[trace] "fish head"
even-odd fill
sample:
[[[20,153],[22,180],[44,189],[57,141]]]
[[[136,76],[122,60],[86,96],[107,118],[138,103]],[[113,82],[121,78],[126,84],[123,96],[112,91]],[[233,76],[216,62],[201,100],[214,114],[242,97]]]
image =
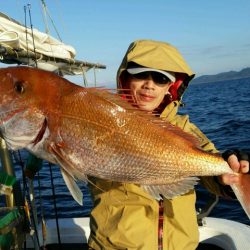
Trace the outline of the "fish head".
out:
[[[49,107],[53,102],[53,98],[56,98],[55,89],[51,88],[51,86],[55,85],[54,76],[55,74],[36,69],[29,67],[9,67],[9,68],[0,68],[0,131],[10,148],[15,149],[23,148],[32,143],[35,143],[41,139],[36,137],[41,136],[41,131],[46,131],[47,121],[47,115]]]

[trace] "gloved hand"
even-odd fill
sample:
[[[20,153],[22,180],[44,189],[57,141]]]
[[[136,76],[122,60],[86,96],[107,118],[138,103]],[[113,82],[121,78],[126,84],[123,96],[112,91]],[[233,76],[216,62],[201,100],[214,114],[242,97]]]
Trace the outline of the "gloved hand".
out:
[[[249,161],[250,157],[249,154],[240,150],[226,150],[222,155],[222,156],[226,162],[227,161],[232,170],[237,173],[241,173],[245,174],[249,172]],[[225,185],[229,185],[233,184],[238,183],[239,179],[237,175],[231,174],[223,174],[225,175],[221,175],[219,178],[220,183]]]
[[[243,151],[236,149],[232,150],[226,150],[226,151],[222,153],[222,156],[225,161],[228,161],[228,158],[232,155],[236,155],[239,161],[240,160],[244,160],[249,161],[249,154]]]

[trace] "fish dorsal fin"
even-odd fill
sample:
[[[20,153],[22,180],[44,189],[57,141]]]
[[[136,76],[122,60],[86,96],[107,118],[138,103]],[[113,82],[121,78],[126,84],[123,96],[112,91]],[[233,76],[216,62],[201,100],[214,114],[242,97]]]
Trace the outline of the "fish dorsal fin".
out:
[[[202,142],[202,139],[198,137],[196,137],[192,134],[188,132],[184,131],[184,130],[177,126],[173,125],[167,121],[162,119],[160,120],[163,122],[158,125],[164,127],[162,128],[168,130],[168,132],[171,131],[171,132],[179,137],[186,139],[193,146],[197,148],[201,148],[200,146]],[[153,123],[158,122],[154,120]]]
[[[91,93],[112,103],[119,106],[128,112],[132,115],[141,117],[146,122],[151,123],[157,126],[172,132],[173,133],[178,136],[186,139],[187,140],[196,147],[198,148],[201,143],[198,138],[191,134],[183,131],[182,129],[178,127],[173,125],[164,119],[160,117],[160,115],[157,111],[151,112],[149,112],[139,109],[134,100],[131,94],[129,94],[129,90],[120,90],[100,88],[88,88],[89,93]]]
[[[186,178],[173,183],[161,185],[142,185],[141,188],[152,196],[156,199],[158,200],[163,196],[168,199],[171,199],[179,195],[185,194],[186,193],[195,187],[193,186],[196,185],[198,182],[199,178],[195,177],[188,177]]]
[[[103,99],[104,99],[109,102],[119,106],[124,109],[128,111],[132,111],[134,112],[136,111],[140,113],[141,114],[147,114],[147,112],[141,111],[137,106],[132,95],[128,93],[129,94],[127,94],[120,93],[121,90],[114,89],[100,88],[87,88],[88,92]],[[125,91],[127,90],[122,90]]]

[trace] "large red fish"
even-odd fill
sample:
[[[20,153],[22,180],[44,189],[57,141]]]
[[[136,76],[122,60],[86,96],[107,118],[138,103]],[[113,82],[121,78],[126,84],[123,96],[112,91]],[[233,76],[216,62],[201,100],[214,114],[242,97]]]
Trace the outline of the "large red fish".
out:
[[[197,180],[196,176],[208,176],[219,175],[233,172],[220,156],[204,152],[198,148],[198,144],[192,136],[169,124],[135,109],[116,95],[101,90],[84,88],[74,84],[60,77],[53,73],[28,67],[12,67],[0,69],[0,129],[9,147],[13,149],[25,148],[39,157],[60,165],[64,179],[75,199],[81,204],[81,192],[74,181],[78,179],[86,181],[88,175],[121,182],[139,183],[145,190],[155,196],[162,194],[168,198],[185,193],[192,189]],[[241,184],[233,187],[246,212],[250,214],[250,190],[246,185],[250,185],[249,175],[242,175]]]

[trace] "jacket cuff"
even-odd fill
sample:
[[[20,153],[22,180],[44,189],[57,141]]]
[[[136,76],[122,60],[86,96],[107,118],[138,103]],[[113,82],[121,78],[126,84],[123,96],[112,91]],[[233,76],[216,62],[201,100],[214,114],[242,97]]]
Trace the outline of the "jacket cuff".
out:
[[[222,196],[226,198],[237,199],[235,195],[233,190],[232,189],[230,185],[222,185],[219,181],[217,176],[214,176],[214,180],[219,186],[220,187]]]

